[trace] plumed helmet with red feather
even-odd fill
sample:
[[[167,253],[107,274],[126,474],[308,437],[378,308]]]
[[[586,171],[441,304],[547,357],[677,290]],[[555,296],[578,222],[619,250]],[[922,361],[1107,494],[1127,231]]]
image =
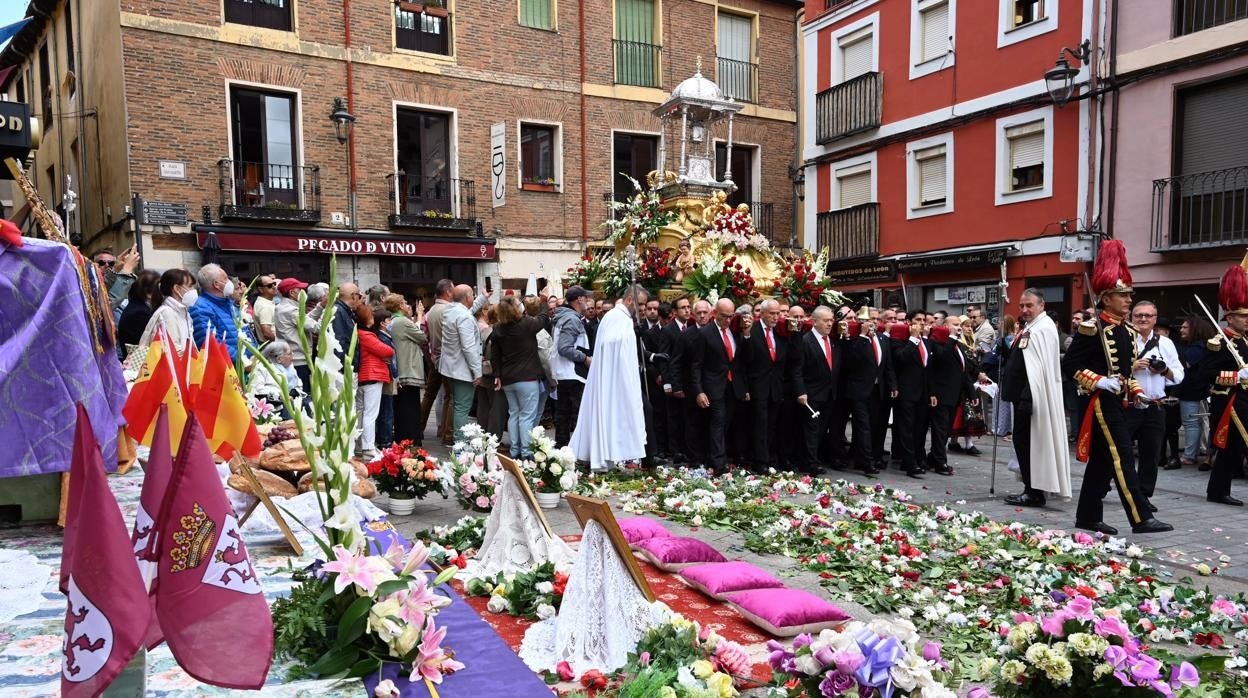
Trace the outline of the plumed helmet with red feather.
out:
[[[1120,240],[1112,239],[1103,242],[1098,253],[1091,278],[1092,292],[1098,296],[1108,293],[1132,293],[1132,280],[1126,256],[1126,250],[1124,245]]]
[[[1222,277],[1218,294],[1218,301],[1227,314],[1248,314],[1248,274],[1242,265],[1238,264],[1229,267]]]

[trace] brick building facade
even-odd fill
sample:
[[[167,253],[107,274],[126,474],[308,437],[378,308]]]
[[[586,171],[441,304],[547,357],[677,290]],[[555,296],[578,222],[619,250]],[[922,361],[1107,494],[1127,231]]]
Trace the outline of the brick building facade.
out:
[[[514,287],[531,273],[555,275],[580,255],[586,242],[602,238],[607,199],[624,195],[619,169],[644,175],[657,148],[658,122],[650,113],[702,58],[703,71],[745,104],[735,127],[733,172],[741,200],[761,203],[758,216],[776,241],[788,244],[795,229],[790,167],[796,160],[796,25],[800,2],[773,0],[428,0],[425,4],[376,0],[105,0],[34,0],[47,14],[0,55],[0,66],[19,65],[1,89],[16,100],[20,83],[38,113],[35,84],[65,84],[70,62],[53,57],[45,79],[39,51],[82,56],[77,103],[57,94],[48,136],[29,167],[49,201],[59,202],[65,191],[45,164],[73,147],[82,214],[76,228],[85,249],[127,245],[133,223],[122,215],[132,198],[188,206],[186,225],[138,225],[147,267],[199,266],[204,245],[215,246],[228,270],[245,278],[261,271],[324,279],[331,250],[339,250],[342,275],[422,293],[441,275],[474,282],[488,276]],[[338,96],[357,119],[348,146],[340,144],[329,116]],[[78,39],[72,46],[63,38],[66,21]],[[350,219],[353,168],[356,216]]]

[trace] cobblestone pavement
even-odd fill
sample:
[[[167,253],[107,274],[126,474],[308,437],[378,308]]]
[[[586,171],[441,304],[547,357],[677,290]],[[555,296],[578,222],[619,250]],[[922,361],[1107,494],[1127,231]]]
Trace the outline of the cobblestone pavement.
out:
[[[1204,496],[1208,473],[1192,468],[1161,472],[1153,501],[1158,508],[1157,517],[1176,526],[1171,533],[1132,535],[1115,490],[1105,498],[1105,522],[1119,529],[1121,535],[1149,551],[1145,558],[1175,580],[1190,576],[1196,585],[1206,584],[1217,593],[1248,592],[1248,509],[1207,503]],[[1017,477],[1005,467],[1013,450],[1009,441],[999,439],[995,494],[991,493],[992,437],[982,437],[977,443],[983,455],[976,457],[949,453],[954,475],[946,477],[928,473],[921,479],[911,479],[893,467],[872,478],[853,472],[830,472],[829,477],[861,482],[878,482],[910,492],[919,504],[946,504],[954,508],[978,510],[997,521],[1020,521],[1051,528],[1073,530],[1075,502],[1052,499],[1042,509],[1020,508],[1005,504],[1002,497],[1021,490]],[[745,560],[783,575],[788,585],[820,592],[818,576],[797,567],[795,561],[779,555],[758,555],[745,549],[739,533],[706,529],[690,530],[670,522],[664,522],[675,534],[695,536],[719,548],[726,556]],[[407,535],[431,526],[453,523],[466,513],[453,500],[430,499],[419,503],[412,517],[395,517],[396,526]],[[553,528],[561,535],[579,533],[580,528],[565,502],[547,514]],[[1082,481],[1083,464],[1072,460],[1072,487],[1077,498]],[[439,444],[431,429],[425,444],[433,456],[442,457],[447,449]],[[1216,575],[1200,578],[1193,566],[1202,562],[1219,569]],[[858,618],[871,615],[848,599],[843,605]],[[1248,482],[1235,481],[1236,496],[1248,495]]]

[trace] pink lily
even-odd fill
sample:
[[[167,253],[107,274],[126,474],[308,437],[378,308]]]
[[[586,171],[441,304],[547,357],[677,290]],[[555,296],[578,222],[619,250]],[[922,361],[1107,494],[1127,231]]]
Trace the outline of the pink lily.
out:
[[[449,605],[451,599],[436,594],[429,590],[423,578],[417,578],[406,592],[400,592],[399,600],[402,605],[399,616],[404,620],[414,625],[421,625],[425,622],[428,612]]]
[[[333,572],[337,575],[334,583],[335,593],[339,594],[354,582],[364,592],[371,595],[376,589],[381,580],[377,578],[376,560],[366,556],[356,556],[349,552],[341,545],[336,545],[333,550],[336,560],[323,565],[321,569],[326,572]]]
[[[446,628],[436,628],[432,618],[426,620],[421,643],[418,648],[418,654],[413,663],[411,681],[426,680],[436,684],[441,684],[444,674],[464,669],[465,665],[447,656],[441,644],[446,634]]]

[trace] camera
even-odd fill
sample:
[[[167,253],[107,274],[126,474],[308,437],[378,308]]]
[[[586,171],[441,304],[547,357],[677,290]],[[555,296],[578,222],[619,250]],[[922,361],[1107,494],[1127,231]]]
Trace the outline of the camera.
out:
[[[1165,373],[1167,369],[1167,365],[1165,361],[1159,358],[1153,357],[1148,359],[1150,370],[1157,374]]]

